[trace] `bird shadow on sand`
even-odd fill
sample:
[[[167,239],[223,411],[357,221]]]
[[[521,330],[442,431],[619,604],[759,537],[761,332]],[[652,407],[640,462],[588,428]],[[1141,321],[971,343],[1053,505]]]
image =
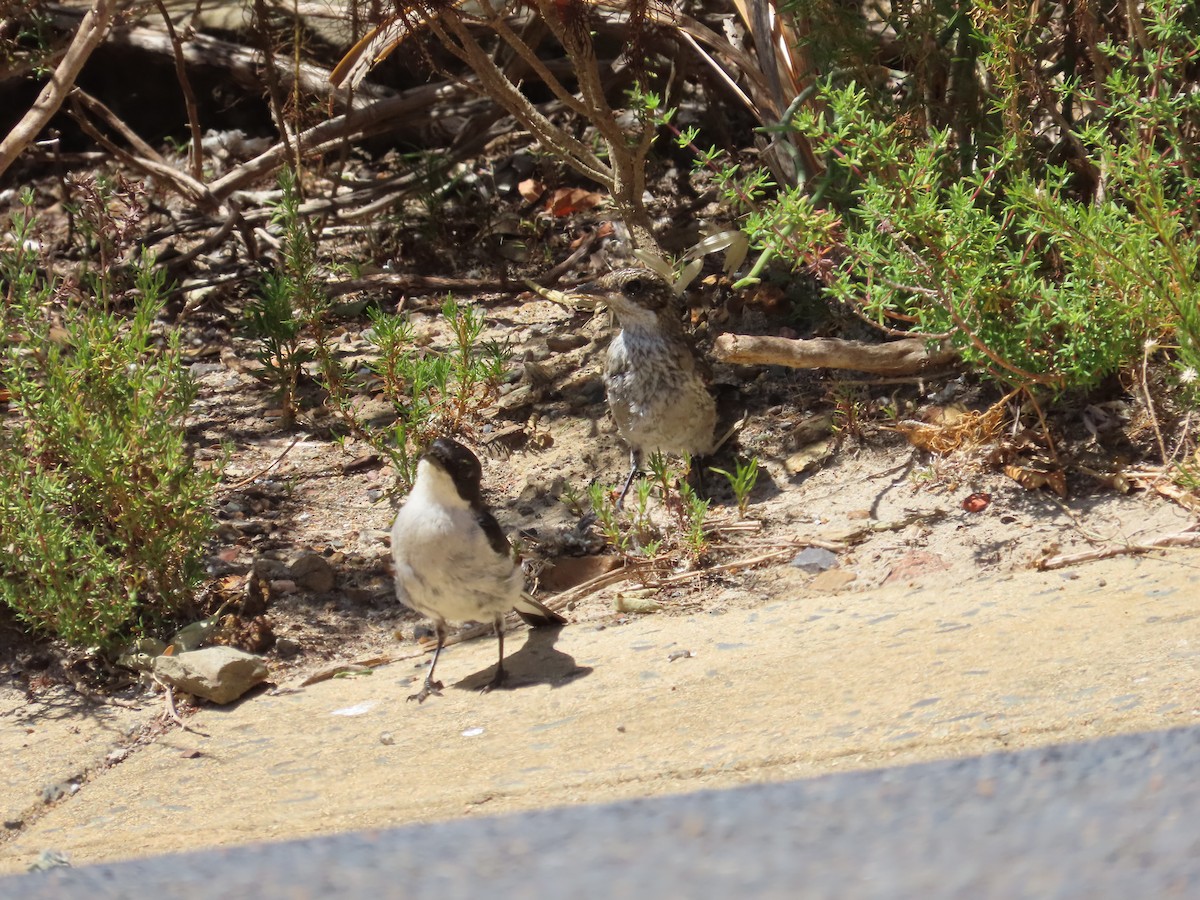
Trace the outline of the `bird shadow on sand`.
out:
[[[525,643],[517,651],[505,656],[504,665],[507,676],[499,690],[517,689],[537,684],[548,684],[553,688],[560,687],[593,673],[591,667],[578,666],[572,656],[554,648],[563,626],[534,628],[527,630]],[[479,691],[492,680],[497,667],[493,665],[486,669],[465,678],[452,685],[456,689]],[[506,646],[515,635],[508,635],[506,641]]]

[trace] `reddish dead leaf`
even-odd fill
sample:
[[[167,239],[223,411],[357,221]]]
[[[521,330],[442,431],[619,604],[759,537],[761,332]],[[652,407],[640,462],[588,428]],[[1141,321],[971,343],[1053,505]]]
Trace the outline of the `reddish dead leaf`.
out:
[[[564,217],[597,206],[603,198],[600,194],[579,188],[562,188],[552,192],[547,201],[546,208],[551,215],[557,217]]]
[[[980,512],[987,508],[991,501],[991,494],[984,492],[975,492],[968,496],[962,503],[962,508],[969,512],[975,513]]]

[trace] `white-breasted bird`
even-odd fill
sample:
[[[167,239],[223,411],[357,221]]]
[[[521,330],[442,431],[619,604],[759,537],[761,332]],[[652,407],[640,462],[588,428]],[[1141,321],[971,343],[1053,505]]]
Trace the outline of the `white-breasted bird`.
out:
[[[422,702],[432,694],[440,694],[441,684],[432,679],[446,636],[448,622],[492,622],[499,643],[499,659],[495,676],[484,688],[485,692],[499,686],[505,678],[503,663],[503,616],[512,609],[533,627],[563,625],[567,620],[525,593],[524,575],[509,542],[481,494],[482,467],[477,457],[463,445],[446,437],[435,440],[418,463],[416,481],[392,528],[392,550],[398,600],[433,621],[438,644],[421,690],[407,699]]]

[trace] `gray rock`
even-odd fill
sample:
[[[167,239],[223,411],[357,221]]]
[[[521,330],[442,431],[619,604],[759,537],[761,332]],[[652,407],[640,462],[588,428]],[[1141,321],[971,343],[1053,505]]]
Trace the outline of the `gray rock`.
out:
[[[837,555],[826,549],[814,547],[809,547],[797,554],[789,564],[811,574],[817,574],[833,567],[837,562]]]
[[[219,646],[167,656],[158,656],[154,662],[154,674],[176,689],[221,704],[230,703],[267,678],[268,672],[266,664],[260,657],[234,648]]]
[[[583,335],[572,333],[567,334],[554,334],[547,336],[547,348],[554,352],[566,352],[583,346],[589,343],[589,338]]]
[[[34,862],[28,866],[28,872],[40,872],[55,868],[68,867],[72,866],[69,859],[64,853],[51,849],[47,849],[42,851]]]
[[[307,552],[301,554],[292,564],[289,571],[290,577],[302,588],[317,593],[323,593],[333,590],[335,577],[333,568],[327,560],[319,554],[312,552]]]

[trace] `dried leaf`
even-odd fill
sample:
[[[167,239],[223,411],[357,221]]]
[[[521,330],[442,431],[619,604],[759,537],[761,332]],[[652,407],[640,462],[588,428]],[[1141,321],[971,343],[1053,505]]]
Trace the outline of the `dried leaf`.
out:
[[[975,513],[980,512],[987,508],[990,504],[992,499],[990,494],[985,492],[975,492],[963,500],[962,507],[965,511]]]
[[[601,194],[580,188],[562,188],[552,192],[546,203],[546,209],[553,216],[561,218],[592,208],[600,204],[604,198]]]
[[[525,201],[531,203],[537,202],[547,191],[546,185],[537,179],[529,178],[521,181],[517,186],[518,192]]]
[[[1046,486],[1063,498],[1067,498],[1066,477],[1062,470],[1042,470],[1026,466],[1010,464],[1004,467],[1004,473],[1028,490],[1035,490]]]

